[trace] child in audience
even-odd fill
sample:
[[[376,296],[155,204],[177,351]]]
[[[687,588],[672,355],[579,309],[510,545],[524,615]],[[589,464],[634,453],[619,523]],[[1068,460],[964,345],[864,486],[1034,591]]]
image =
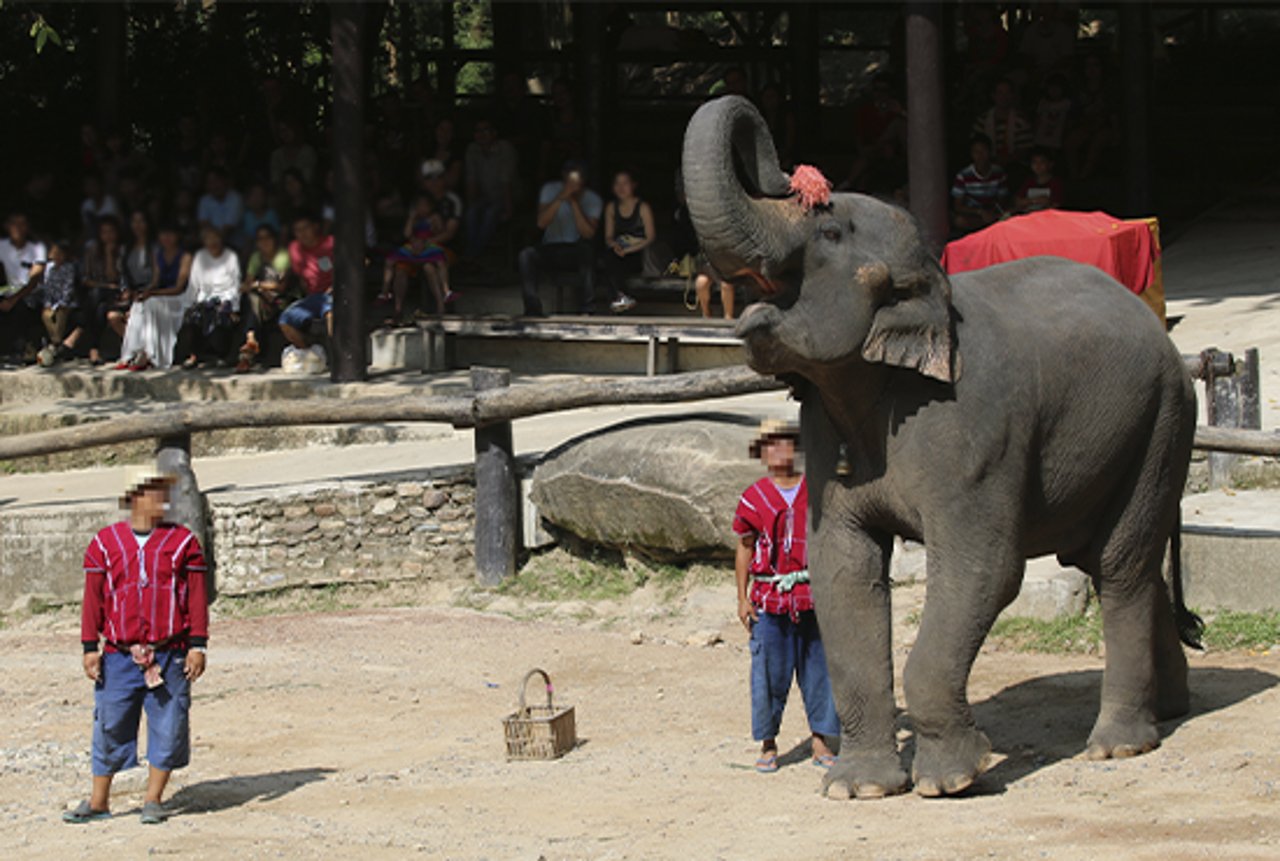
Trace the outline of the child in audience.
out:
[[[443,222],[435,210],[435,202],[429,195],[421,194],[416,197],[404,229],[405,242],[389,254],[385,266],[382,299],[391,298],[393,302],[393,319],[387,322],[404,323],[404,301],[407,293],[409,279],[424,271],[435,298],[437,315],[443,314],[446,304],[453,302],[457,295],[449,289],[447,258],[445,251],[431,240],[443,229]]]
[[[1021,213],[1060,208],[1063,198],[1063,182],[1053,175],[1054,163],[1048,149],[1038,148],[1033,151],[1031,158],[1032,176],[1025,181],[1017,193],[1015,200],[1016,211]]]
[[[808,579],[806,539],[807,487],[803,474],[795,469],[800,430],[792,424],[771,420],[764,422],[748,453],[761,459],[769,473],[746,490],[740,500],[732,527],[739,538],[735,563],[739,618],[750,634],[752,722],[753,737],[763,745],[755,766],[761,774],[778,771],[777,736],[793,678],[798,681],[812,736],[813,763],[829,769],[836,761],[826,739],[840,733]]]
[[[37,356],[38,363],[45,368],[74,357],[76,344],[83,333],[78,324],[68,333],[73,322],[78,322],[77,311],[79,305],[80,269],[72,254],[72,246],[68,240],[61,239],[49,244],[48,258],[39,287],[42,307],[41,318],[46,334],[46,344]]]

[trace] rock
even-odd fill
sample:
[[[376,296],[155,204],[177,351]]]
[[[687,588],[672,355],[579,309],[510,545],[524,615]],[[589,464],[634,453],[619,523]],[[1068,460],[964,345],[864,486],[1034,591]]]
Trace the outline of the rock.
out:
[[[422,498],[422,506],[429,511],[433,511],[444,505],[448,500],[448,495],[442,491],[437,489],[425,491]]]
[[[630,642],[634,645],[639,645],[644,643],[646,638],[644,632],[641,630],[634,630],[630,636]]]
[[[332,503],[318,503],[312,507],[312,513],[317,517],[323,519],[331,518],[338,513],[338,509],[336,505]]]
[[[396,485],[395,490],[396,495],[400,497],[409,497],[420,496],[423,492],[423,488],[421,484],[413,482],[404,482]]]
[[[747,447],[755,434],[756,422],[711,418],[633,422],[576,440],[549,455],[534,473],[531,497],[544,520],[593,544],[636,549],[663,559],[686,559],[713,556],[726,557],[733,551],[732,517],[741,493],[762,475],[761,465],[748,457]]]
[[[719,631],[710,629],[706,629],[691,634],[686,640],[686,644],[690,646],[703,647],[710,647],[722,642],[722,637]]]
[[[1053,557],[1042,557],[1028,562],[1026,573],[1019,595],[1004,611],[1003,615],[1007,617],[1024,617],[1045,620],[1084,613],[1089,597],[1089,578],[1077,569],[1060,567]]]
[[[395,512],[399,504],[397,499],[392,497],[379,500],[373,507],[372,512],[373,517],[383,517]]]

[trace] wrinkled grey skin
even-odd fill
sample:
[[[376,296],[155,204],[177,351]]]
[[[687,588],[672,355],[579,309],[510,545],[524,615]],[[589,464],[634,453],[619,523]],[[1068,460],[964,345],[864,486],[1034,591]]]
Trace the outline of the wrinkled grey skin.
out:
[[[916,226],[905,212],[861,195],[833,194],[830,207],[806,212],[789,193],[764,125],[748,101],[730,96],[703,105],[686,130],[683,169],[692,221],[713,264],[726,275],[780,285],[778,293],[746,309],[739,325],[751,367],[795,382],[802,397],[802,428],[811,501],[810,563],[813,588],[842,729],[841,758],[826,780],[830,796],[881,797],[908,788],[895,743],[888,567],[894,534],[921,541],[927,546],[927,595],[918,637],[904,670],[904,693],[917,741],[911,776],[917,792],[932,797],[966,790],[986,764],[991,745],[976,725],[965,692],[971,665],[994,620],[1019,591],[1027,558],[1051,553],[1089,573],[1100,596],[1107,648],[1100,712],[1087,744],[1093,758],[1138,755],[1159,745],[1158,722],[1188,709],[1187,668],[1160,569],[1187,472],[1195,421],[1194,391],[1179,356],[1155,316],[1133,295],[1095,268],[1051,257],[1023,260],[948,279],[925,250]],[[840,444],[846,445],[853,475],[835,474]]]

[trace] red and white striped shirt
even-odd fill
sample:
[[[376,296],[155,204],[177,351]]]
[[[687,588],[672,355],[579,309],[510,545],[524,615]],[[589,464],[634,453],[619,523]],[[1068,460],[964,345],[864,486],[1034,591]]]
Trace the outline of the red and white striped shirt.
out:
[[[202,643],[208,637],[208,610],[205,578],[206,564],[199,542],[185,526],[159,523],[142,542],[126,521],[102,529],[89,544],[84,557],[85,587],[82,615],[82,642],[96,644],[99,636],[106,638],[108,650],[114,650],[111,644],[151,644],[174,640],[174,647],[183,647],[188,639]]]
[[[807,483],[802,479],[790,506],[772,478],[764,477],[746,490],[739,501],[733,524],[734,532],[742,537],[755,536],[755,547],[749,570],[751,574],[765,577],[807,570],[806,524],[807,518]],[[781,591],[776,583],[765,582],[757,579],[751,584],[750,599],[757,608],[768,613],[798,617],[798,613],[813,609],[811,590],[807,582],[797,583],[788,591]]]

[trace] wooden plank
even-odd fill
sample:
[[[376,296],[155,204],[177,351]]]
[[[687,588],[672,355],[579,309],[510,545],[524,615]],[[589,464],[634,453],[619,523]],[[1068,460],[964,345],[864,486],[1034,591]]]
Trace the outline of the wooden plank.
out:
[[[643,342],[652,337],[663,339],[675,337],[688,341],[730,344],[741,342],[734,333],[734,321],[714,320],[672,323],[669,318],[645,318],[605,319],[583,316],[559,316],[553,319],[510,317],[449,317],[420,324],[427,332],[439,332],[461,337],[518,338],[533,340],[587,340]]]
[[[1275,432],[1236,428],[1205,426],[1197,426],[1194,445],[1196,449],[1221,452],[1229,452],[1259,456],[1280,456],[1280,433]]]

